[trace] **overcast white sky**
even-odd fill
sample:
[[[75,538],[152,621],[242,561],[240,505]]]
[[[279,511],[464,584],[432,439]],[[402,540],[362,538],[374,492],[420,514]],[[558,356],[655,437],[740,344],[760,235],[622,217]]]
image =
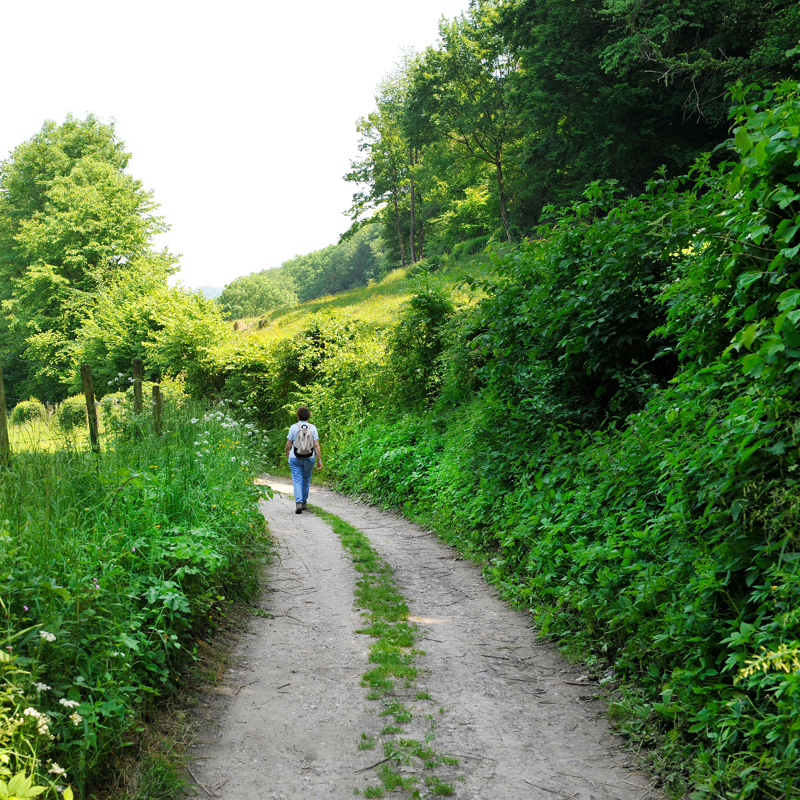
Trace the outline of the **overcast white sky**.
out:
[[[466,8],[469,0],[405,0],[401,3],[354,0],[291,2],[148,0],[127,1],[41,0],[34,2],[5,2],[0,13],[4,75],[0,115],[0,160],[39,130],[45,118],[61,122],[69,112],[81,117],[90,112],[117,122],[117,131],[134,155],[128,170],[153,191],[172,230],[157,242],[182,255],[180,279],[190,286],[223,286],[237,276],[276,265],[289,258],[334,243],[350,223],[341,213],[349,206],[354,187],[341,180],[356,152],[355,120],[373,109],[374,86],[391,69],[403,45],[421,49],[435,42],[439,17],[455,15]]]

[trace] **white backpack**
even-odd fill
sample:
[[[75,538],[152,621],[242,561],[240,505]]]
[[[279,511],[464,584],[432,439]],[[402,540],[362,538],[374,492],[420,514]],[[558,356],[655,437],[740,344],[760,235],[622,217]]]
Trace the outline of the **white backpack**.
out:
[[[310,426],[305,423],[300,423],[300,427],[298,432],[295,437],[293,444],[295,456],[299,458],[310,458],[314,451],[314,441]]]

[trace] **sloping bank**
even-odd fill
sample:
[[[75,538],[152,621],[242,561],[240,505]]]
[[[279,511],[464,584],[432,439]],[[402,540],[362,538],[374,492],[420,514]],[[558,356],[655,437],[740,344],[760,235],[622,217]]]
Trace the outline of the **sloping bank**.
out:
[[[623,685],[611,712],[630,734],[653,746],[655,765],[675,794],[691,788],[695,797],[791,797],[800,776],[800,561],[798,469],[800,344],[800,197],[797,176],[800,118],[797,84],[736,108],[730,162],[714,168],[701,159],[692,175],[670,182],[658,176],[643,196],[625,199],[612,187],[589,186],[585,202],[563,212],[530,243],[494,258],[498,277],[482,285],[486,296],[478,310],[455,311],[438,287],[422,284],[398,328],[387,338],[381,368],[337,385],[337,362],[329,359],[290,399],[311,403],[334,448],[325,464],[335,472],[338,488],[403,510],[485,564],[485,573],[510,600],[530,608],[541,631],[586,655],[608,686]],[[341,413],[372,380],[384,394],[358,400],[373,413]]]

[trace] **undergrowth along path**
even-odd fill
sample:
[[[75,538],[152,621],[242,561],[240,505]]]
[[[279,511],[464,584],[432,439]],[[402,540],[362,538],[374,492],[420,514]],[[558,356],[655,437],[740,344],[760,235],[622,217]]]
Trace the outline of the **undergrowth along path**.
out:
[[[325,798],[375,797],[395,785],[405,797],[447,794],[471,800],[567,800],[655,800],[660,797],[607,728],[604,702],[592,699],[599,692],[549,644],[537,643],[527,615],[509,608],[481,578],[478,570],[436,540],[433,534],[396,515],[356,503],[328,490],[312,488],[311,503],[328,514],[295,516],[290,485],[277,478],[269,484],[281,493],[261,506],[279,545],[276,559],[270,568],[261,607],[268,616],[258,616],[239,650],[230,680],[199,709],[207,720],[192,763],[193,775],[207,795],[232,799]],[[373,593],[386,614],[379,619],[369,608],[363,584],[365,576],[391,582]],[[371,616],[367,620],[353,604],[354,595]],[[401,626],[388,638],[382,625]],[[408,604],[410,626],[404,619],[403,604]]]

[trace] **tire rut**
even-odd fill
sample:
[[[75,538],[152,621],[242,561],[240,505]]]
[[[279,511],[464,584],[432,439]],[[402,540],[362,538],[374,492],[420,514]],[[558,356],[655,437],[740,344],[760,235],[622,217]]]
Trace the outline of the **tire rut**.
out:
[[[440,754],[460,759],[443,777],[455,786],[455,797],[467,800],[607,800],[663,800],[648,776],[638,770],[605,721],[606,706],[592,685],[548,643],[537,642],[528,615],[510,608],[481,577],[477,568],[422,528],[394,514],[354,502],[332,491],[312,487],[310,502],[366,532],[374,548],[391,565],[420,631],[419,679],[405,701],[415,714],[401,736],[423,740],[433,732],[432,747]],[[384,757],[381,749],[358,751],[357,742],[363,733],[384,740],[380,701],[366,701],[359,680],[367,665],[368,636],[354,633],[363,623],[353,605],[354,571],[331,527],[311,514],[295,515],[290,483],[270,478],[271,487],[290,496],[277,495],[261,507],[279,546],[279,557],[267,572],[267,588],[260,606],[275,619],[256,618],[235,656],[237,665],[228,682],[203,701],[206,720],[193,752],[192,772],[207,794],[233,800],[314,798],[338,800],[377,782],[369,767]],[[407,765],[403,771],[419,776],[420,797],[427,796],[422,773]],[[412,699],[420,689],[430,694],[430,700]]]

